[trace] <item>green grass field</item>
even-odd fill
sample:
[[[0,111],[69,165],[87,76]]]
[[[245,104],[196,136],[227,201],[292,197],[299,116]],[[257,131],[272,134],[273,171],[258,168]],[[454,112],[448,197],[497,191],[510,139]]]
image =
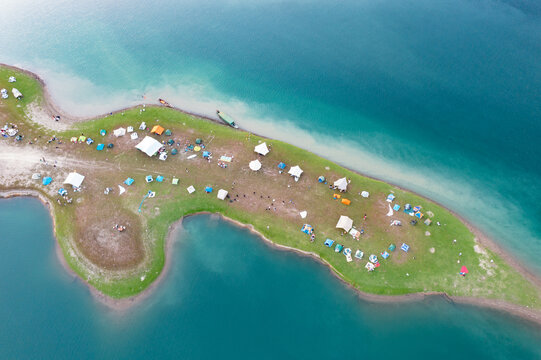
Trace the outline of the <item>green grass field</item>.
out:
[[[423,292],[444,292],[450,295],[504,300],[511,303],[537,308],[541,307],[539,290],[495,253],[474,241],[474,236],[465,224],[443,207],[417,195],[357,174],[309,152],[276,140],[266,139],[166,108],[140,107],[110,116],[76,124],[70,130],[55,133],[64,143],[45,144],[53,132],[31,122],[24,114],[28,104],[42,102],[43,94],[37,81],[13,70],[0,67],[0,87],[12,88],[6,81],[10,74],[17,76],[16,87],[26,96],[20,102],[12,98],[0,102],[0,126],[9,121],[18,124],[26,140],[19,142],[4,138],[0,140],[15,147],[32,147],[52,156],[68,156],[84,161],[75,170],[86,176],[83,192],[74,194],[74,204],[58,205],[58,196],[38,183],[23,186],[38,190],[50,197],[55,207],[57,239],[71,268],[99,291],[114,298],[124,298],[140,293],[158,277],[165,263],[165,240],[171,224],[187,215],[205,211],[220,214],[246,224],[252,224],[257,231],[275,243],[315,253],[332,265],[344,280],[363,292],[372,294],[395,295]],[[143,120],[149,127],[158,124],[172,131],[173,136],[153,136],[161,141],[172,139],[181,144],[200,138],[214,157],[210,163],[203,159],[200,152],[185,152],[183,146],[178,146],[179,154],[162,161],[138,151],[129,136],[114,138],[111,131],[120,126],[133,126],[141,138],[149,133],[137,130]],[[415,227],[408,224],[412,218],[401,210],[391,217],[386,216],[388,208],[384,198],[391,192],[397,196],[393,204],[421,206],[426,218],[429,211],[434,213],[430,227],[420,221]],[[321,174],[331,182],[344,176],[351,180],[348,191],[342,196],[352,201],[349,207],[331,198],[335,192],[316,180]],[[328,237],[356,252],[360,248],[365,258],[347,263],[344,255],[322,245]],[[334,228],[341,214],[353,219],[355,227],[366,232],[358,241]],[[261,159],[263,170],[251,172],[247,163],[259,157],[252,150],[262,140],[271,146],[271,152]],[[131,224],[130,229],[141,229],[125,239],[116,239],[110,223],[120,220]],[[102,189],[120,184],[129,176],[136,180],[124,196],[104,195]],[[299,165],[304,171],[298,183],[286,174],[279,174],[277,165],[281,160],[289,166]],[[70,143],[68,138],[82,134],[97,140],[92,146]],[[378,254],[381,266],[369,273],[364,267],[370,254]],[[316,239],[313,243],[300,229],[305,222],[315,227]],[[219,188],[227,189],[234,202],[217,200],[216,193]],[[226,170],[216,165],[221,155],[235,156]],[[145,183],[144,176],[161,174],[166,178],[163,183]],[[147,190],[156,191],[156,197],[145,200],[141,212],[136,211]],[[95,145],[100,142],[116,144],[114,148],[98,152]],[[379,255],[391,245],[397,246],[386,261]],[[458,274],[462,265],[468,266],[469,273],[465,278]],[[60,170],[47,170],[58,178],[55,187],[61,182]],[[402,227],[388,226],[393,218],[402,221]],[[402,242],[411,246],[408,254],[399,249]],[[185,188],[194,185],[197,191],[190,196]],[[367,200],[359,195],[364,189],[371,194]],[[213,186],[214,192],[206,195],[204,186]],[[302,220],[299,214],[303,210],[308,210],[308,217]],[[173,177],[181,179],[178,186],[170,184]],[[108,134],[102,139],[99,129],[106,129]],[[36,142],[30,146],[27,140],[36,138]],[[193,154],[198,156],[194,159],[186,159]]]

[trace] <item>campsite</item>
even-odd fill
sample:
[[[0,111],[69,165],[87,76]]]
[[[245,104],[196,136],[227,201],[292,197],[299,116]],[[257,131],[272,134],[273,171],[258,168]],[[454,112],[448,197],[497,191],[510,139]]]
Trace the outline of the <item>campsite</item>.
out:
[[[140,293],[158,277],[164,266],[167,235],[172,225],[183,217],[202,212],[218,213],[239,223],[249,225],[266,239],[276,244],[309,253],[329,264],[343,280],[362,292],[383,295],[442,292],[448,295],[496,299],[537,308],[541,307],[538,290],[498,255],[475,240],[475,236],[462,221],[446,209],[422,197],[389,184],[360,175],[293,145],[262,137],[177,111],[169,107],[139,106],[83,122],[75,122],[66,130],[51,130],[32,121],[25,109],[30,104],[44,104],[43,93],[37,81],[20,72],[15,74],[18,88],[25,96],[20,99],[9,97],[0,103],[0,127],[8,122],[16,124],[24,141],[18,141],[7,135],[0,138],[2,150],[16,154],[40,153],[40,161],[20,171],[16,169],[1,179],[0,190],[30,189],[46,196],[54,208],[56,235],[67,262],[79,276],[101,292],[113,298],[124,298]],[[0,67],[0,87],[10,88],[7,79],[15,71]],[[309,234],[303,231],[308,223],[314,231]],[[462,266],[467,266],[468,276],[461,276]],[[371,254],[377,257],[377,263],[370,261]],[[42,181],[46,178],[52,179],[46,186]],[[60,187],[67,192],[59,195]]]

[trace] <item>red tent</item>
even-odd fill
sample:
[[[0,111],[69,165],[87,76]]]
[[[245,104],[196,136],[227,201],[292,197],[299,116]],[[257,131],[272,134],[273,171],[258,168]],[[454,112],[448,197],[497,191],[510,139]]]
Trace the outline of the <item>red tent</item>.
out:
[[[469,273],[468,272],[468,270],[466,266],[462,266],[460,272],[460,273],[465,274]]]

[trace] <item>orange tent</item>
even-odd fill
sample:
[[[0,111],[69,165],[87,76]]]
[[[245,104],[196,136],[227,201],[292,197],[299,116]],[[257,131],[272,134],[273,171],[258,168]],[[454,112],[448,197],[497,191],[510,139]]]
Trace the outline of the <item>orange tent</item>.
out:
[[[333,196],[333,199],[337,200],[335,199],[340,199],[341,197],[341,195],[340,194],[336,194],[336,192]]]
[[[154,133],[158,135],[162,135],[162,134],[165,130],[164,128],[158,125],[156,125],[152,128],[151,133]]]
[[[341,200],[341,203],[346,205],[350,205],[351,201],[349,199],[345,199],[345,198]]]

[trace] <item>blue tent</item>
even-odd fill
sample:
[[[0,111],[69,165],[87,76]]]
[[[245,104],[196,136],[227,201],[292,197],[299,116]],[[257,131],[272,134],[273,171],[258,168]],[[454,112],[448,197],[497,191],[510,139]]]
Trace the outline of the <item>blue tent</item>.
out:
[[[211,193],[213,190],[213,188],[208,186],[205,188],[205,192],[207,193]]]
[[[301,231],[309,235],[311,235],[313,232],[313,228],[312,226],[308,224],[304,224],[302,228],[301,227]]]
[[[106,134],[106,130],[102,129],[100,131],[100,135],[105,136]]]
[[[134,179],[133,179],[129,177],[124,181],[125,184],[129,186],[133,184],[134,183]]]
[[[330,246],[331,248],[334,242],[334,240],[327,238],[324,244],[324,245],[330,248]]]
[[[45,177],[44,179],[43,177],[42,184],[44,185],[48,185],[52,182],[52,178],[50,177]]]
[[[395,204],[393,208],[394,211],[399,211],[400,209],[400,205],[396,204]]]
[[[94,141],[94,140],[90,138],[87,138],[86,142],[89,146],[90,145],[95,142]]]
[[[404,210],[407,211],[411,210],[411,206],[409,203],[404,206]]]
[[[176,149],[172,149],[171,154],[172,155],[176,155],[178,152],[178,150]]]
[[[98,144],[96,149],[99,151],[102,151],[104,148],[105,147],[104,144]]]
[[[62,196],[67,195],[67,191],[63,188],[61,188],[58,190],[58,194]]]
[[[208,158],[210,156],[210,152],[208,151],[203,151],[202,157],[203,156],[204,158]]]
[[[153,181],[154,180],[152,176],[153,175],[147,175],[145,179],[147,183],[149,183]]]
[[[409,250],[409,246],[407,244],[403,243],[401,246],[401,250],[405,251],[403,252],[408,252]]]
[[[156,181],[159,182],[163,182],[164,178],[164,177],[160,175],[156,177]]]
[[[281,161],[278,165],[278,168],[282,170],[286,168],[286,164],[282,162]]]
[[[393,194],[389,194],[387,197],[387,201],[391,201],[390,202],[394,201],[395,197],[395,195]]]
[[[387,251],[383,251],[385,252],[381,253],[382,257],[385,259],[387,259],[390,255]]]
[[[320,183],[324,183],[325,181],[325,177],[323,176],[319,176],[318,181]]]

